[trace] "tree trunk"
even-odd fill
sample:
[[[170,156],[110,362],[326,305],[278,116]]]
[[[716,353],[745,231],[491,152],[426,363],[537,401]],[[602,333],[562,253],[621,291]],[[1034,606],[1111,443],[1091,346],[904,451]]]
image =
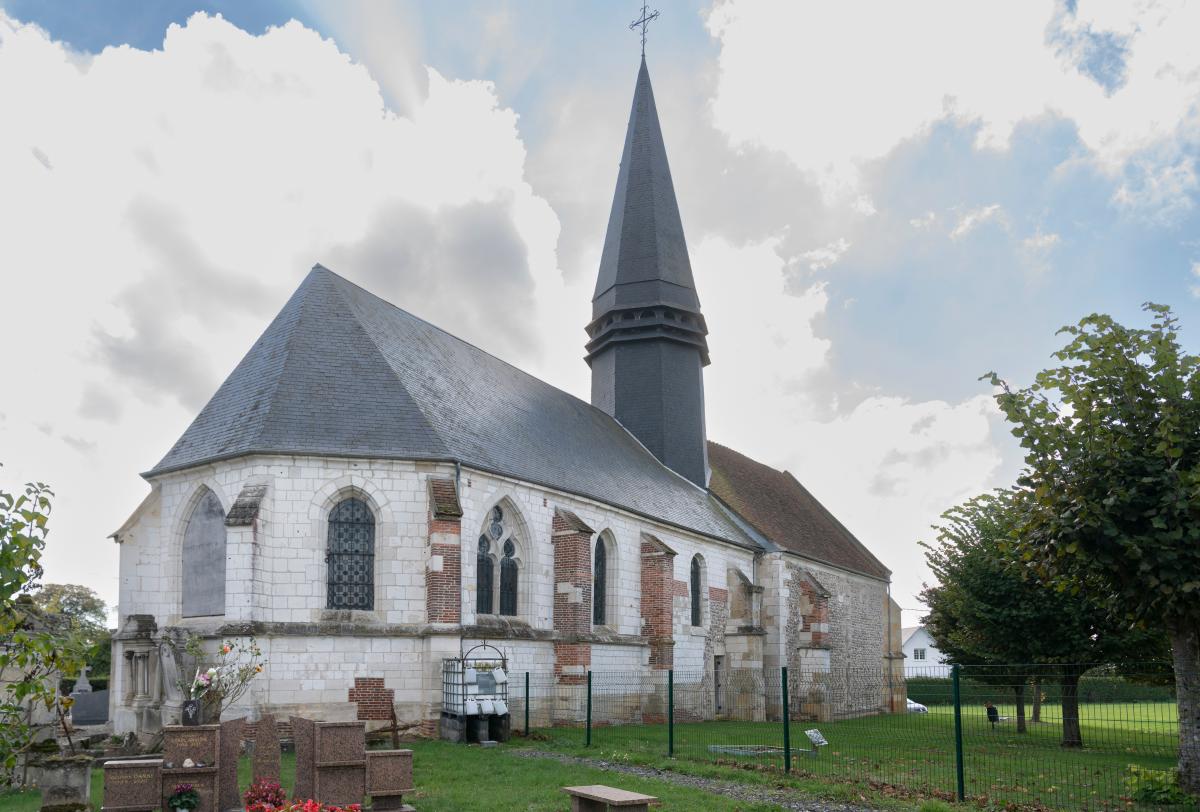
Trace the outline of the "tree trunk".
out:
[[[1181,787],[1192,795],[1200,796],[1200,629],[1193,624],[1182,624],[1171,634],[1177,698],[1180,742],[1178,767]]]
[[[1040,723],[1041,719],[1042,688],[1041,681],[1041,677],[1034,679],[1032,684],[1033,690],[1033,698],[1031,718],[1031,722],[1035,724]]]
[[[1025,708],[1025,684],[1014,685],[1016,708],[1016,729],[1018,733],[1025,733],[1027,729],[1026,727]]]
[[[1074,667],[1067,666],[1061,678],[1062,734],[1061,747],[1083,747],[1079,716],[1079,709],[1078,690],[1080,675]]]

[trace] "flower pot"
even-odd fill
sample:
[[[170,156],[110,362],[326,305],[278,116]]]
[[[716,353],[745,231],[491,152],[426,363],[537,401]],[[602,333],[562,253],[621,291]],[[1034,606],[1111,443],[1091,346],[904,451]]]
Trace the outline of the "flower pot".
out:
[[[202,700],[198,699],[189,699],[184,701],[182,709],[182,724],[186,726],[196,726],[202,724]]]

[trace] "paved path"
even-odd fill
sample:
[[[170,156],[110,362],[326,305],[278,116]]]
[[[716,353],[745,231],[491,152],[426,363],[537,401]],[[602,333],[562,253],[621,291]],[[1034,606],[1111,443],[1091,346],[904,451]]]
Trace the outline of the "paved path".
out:
[[[540,751],[523,748],[510,748],[506,752],[520,757],[549,759],[568,764],[593,767],[667,782],[674,784],[698,789],[743,801],[776,805],[783,809],[799,812],[873,812],[873,808],[801,797],[796,791],[779,789],[695,776],[647,767],[611,762],[600,759],[584,758],[554,752]]]

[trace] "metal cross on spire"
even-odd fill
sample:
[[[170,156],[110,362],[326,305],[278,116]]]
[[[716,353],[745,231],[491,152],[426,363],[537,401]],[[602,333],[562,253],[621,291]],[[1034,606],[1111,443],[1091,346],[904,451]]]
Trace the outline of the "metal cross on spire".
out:
[[[641,28],[641,40],[642,56],[645,57],[646,31],[649,23],[658,18],[660,14],[659,10],[648,11],[648,6],[646,2],[643,2],[642,11],[640,18],[630,23],[629,28],[633,30],[639,27]]]

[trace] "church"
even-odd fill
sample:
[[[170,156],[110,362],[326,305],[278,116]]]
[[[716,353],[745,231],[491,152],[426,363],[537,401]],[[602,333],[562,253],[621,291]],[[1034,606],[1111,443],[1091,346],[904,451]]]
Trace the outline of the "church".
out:
[[[268,665],[228,715],[299,714],[320,719],[397,719],[432,733],[442,710],[443,661],[484,640],[503,651],[511,670],[576,685],[586,674],[674,672],[676,681],[714,687],[739,674],[773,685],[786,665],[796,678],[838,674],[844,689],[829,713],[899,711],[905,700],[889,687],[902,677],[898,608],[889,595],[890,571],[792,476],[707,439],[704,382],[708,331],[695,284],[645,57],[638,74],[583,350],[592,377],[589,403],[516,369],[317,264],[170,451],[145,476],[151,492],[113,537],[119,547],[120,588],[110,713],[115,733],[149,733],[180,719],[179,669],[164,642],[183,633],[199,637],[212,651],[228,637],[254,635]]]

